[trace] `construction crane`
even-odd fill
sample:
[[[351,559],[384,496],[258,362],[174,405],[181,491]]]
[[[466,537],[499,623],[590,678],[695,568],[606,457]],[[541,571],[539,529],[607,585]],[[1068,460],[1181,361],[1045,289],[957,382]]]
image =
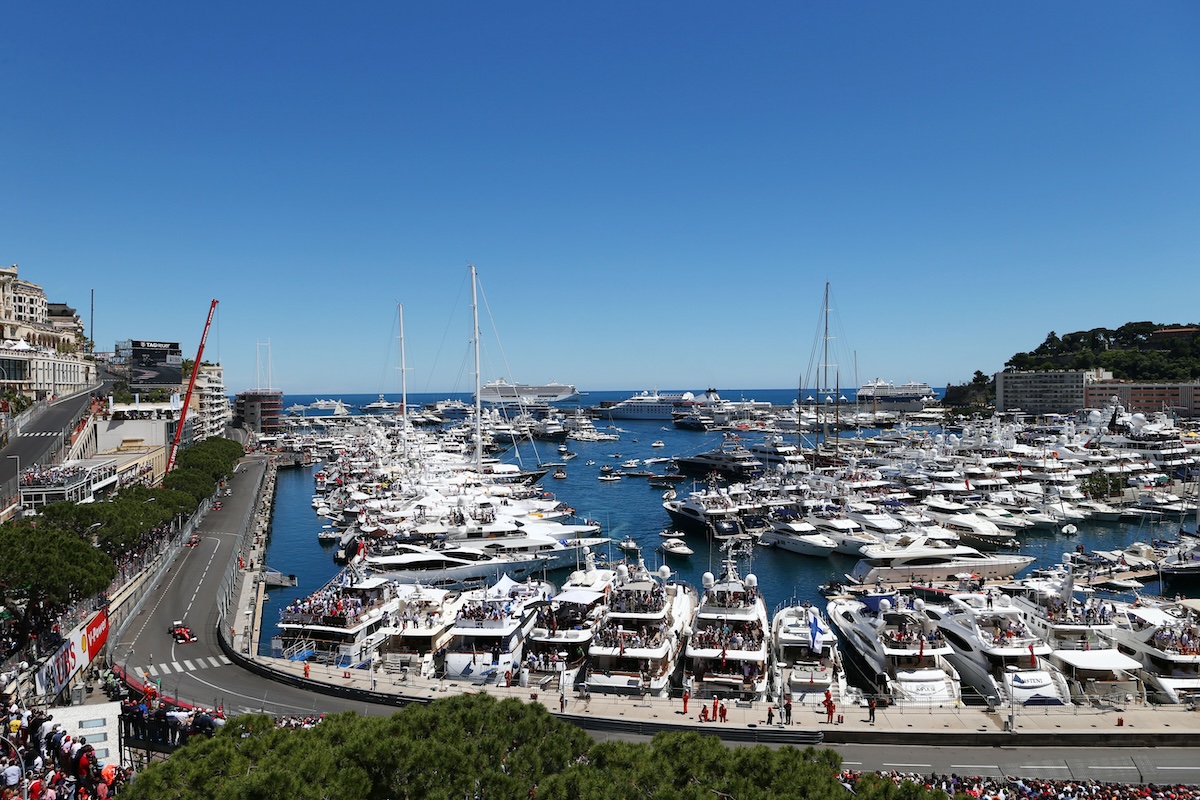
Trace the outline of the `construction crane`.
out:
[[[176,427],[165,467],[164,476],[170,472],[174,465],[178,449],[196,380],[200,367],[206,340],[218,302],[217,298],[213,299],[208,314],[189,381],[183,405]]]

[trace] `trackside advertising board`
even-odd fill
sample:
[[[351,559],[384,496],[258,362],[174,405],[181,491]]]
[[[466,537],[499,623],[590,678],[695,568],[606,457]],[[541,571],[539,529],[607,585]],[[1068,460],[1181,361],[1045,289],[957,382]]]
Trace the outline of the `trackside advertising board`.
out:
[[[109,622],[106,610],[101,610],[84,623],[74,629],[53,657],[38,668],[35,679],[36,690],[39,695],[57,695],[81,669],[88,665],[103,649],[107,641]]]

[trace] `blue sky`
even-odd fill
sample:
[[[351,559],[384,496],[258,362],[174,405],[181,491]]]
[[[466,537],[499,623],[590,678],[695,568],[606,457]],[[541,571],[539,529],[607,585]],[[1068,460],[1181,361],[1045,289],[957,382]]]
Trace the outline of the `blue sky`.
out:
[[[221,300],[205,357],[222,362],[231,391],[270,384],[291,393],[399,392],[396,305],[402,303],[409,392],[471,389],[468,262],[480,270],[483,378],[572,382],[585,391],[650,388],[781,388],[793,386],[819,362],[823,286],[831,283],[831,344],[842,386],[874,378],[959,383],[1039,344],[1046,335],[1139,321],[1196,322],[1200,220],[1200,8],[1195,2],[915,3],[204,3],[6,3],[0,23],[0,259],[91,320],[100,350],[128,337],[176,341],[193,356],[212,297]]]

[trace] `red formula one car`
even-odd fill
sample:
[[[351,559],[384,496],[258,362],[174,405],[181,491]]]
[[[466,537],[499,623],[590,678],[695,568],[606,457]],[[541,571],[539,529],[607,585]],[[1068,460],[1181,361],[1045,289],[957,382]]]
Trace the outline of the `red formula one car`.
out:
[[[174,621],[167,631],[174,639],[178,643],[187,643],[197,641],[197,638],[193,633],[191,629],[181,621]]]
[[[201,540],[201,536],[197,533],[193,533],[190,537],[185,543],[185,546],[194,547],[200,544]]]

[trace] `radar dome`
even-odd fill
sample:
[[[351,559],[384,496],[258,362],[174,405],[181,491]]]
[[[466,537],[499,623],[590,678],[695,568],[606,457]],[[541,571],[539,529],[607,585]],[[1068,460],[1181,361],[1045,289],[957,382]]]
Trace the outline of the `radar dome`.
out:
[[[885,613],[889,612],[892,608],[892,602],[886,598],[879,601],[879,609],[881,613]]]
[[[689,402],[695,399],[694,393],[690,392],[684,392],[680,399],[684,402]]]
[[[915,598],[912,602],[912,608],[917,611],[923,611],[925,606],[925,601],[921,598]]]
[[[671,571],[670,567],[664,564],[658,569],[658,573],[663,581],[668,581],[671,575]]]
[[[617,567],[616,571],[618,578],[623,580],[628,578],[629,573],[628,566],[622,563]]]
[[[713,587],[715,583],[715,578],[711,572],[706,572],[702,574],[701,582],[703,587],[707,589]]]
[[[753,589],[757,587],[757,576],[752,573],[746,576],[745,581],[745,585],[749,588]]]
[[[1012,599],[1009,595],[1005,594],[1001,594],[997,602],[1001,608],[1006,608],[1010,607],[1012,603]]]

